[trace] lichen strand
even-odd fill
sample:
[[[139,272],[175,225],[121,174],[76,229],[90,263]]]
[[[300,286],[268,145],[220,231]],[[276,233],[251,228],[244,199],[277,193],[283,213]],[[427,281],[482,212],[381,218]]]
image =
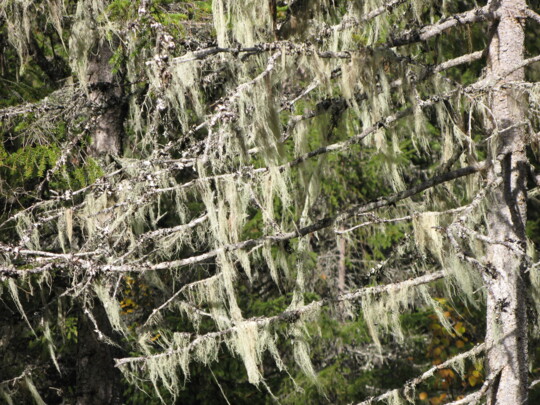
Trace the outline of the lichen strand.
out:
[[[20,69],[22,74],[26,66],[31,52],[32,31],[33,25],[38,21],[42,21],[46,24],[51,24],[62,39],[63,29],[63,15],[65,15],[66,7],[63,0],[51,0],[44,2],[38,2],[31,0],[9,0],[0,3],[0,16],[6,23],[7,28],[8,40],[15,50],[20,60]]]
[[[462,250],[458,251],[448,241],[445,231],[449,225],[453,223],[460,214],[449,214],[442,211],[436,212],[424,211],[413,216],[413,228],[415,235],[415,243],[420,252],[427,258],[433,258],[447,272],[448,276],[446,285],[449,296],[459,296],[462,301],[478,306],[482,300],[482,291],[478,289],[482,284],[481,277],[471,264],[459,258]],[[476,255],[482,255],[484,250],[483,244],[472,238],[466,246],[460,247]],[[482,215],[477,213],[469,215],[465,226],[471,226],[481,220]],[[437,201],[438,196],[432,196],[431,202],[444,207],[445,200]],[[476,186],[472,190],[477,191]]]
[[[400,323],[399,314],[414,304],[415,300],[414,290],[404,288],[389,291],[387,295],[380,295],[374,296],[369,294],[362,298],[361,306],[362,310],[362,314],[368,328],[370,334],[375,344],[379,350],[382,350],[381,334],[386,335],[390,334],[401,342],[404,337]]]
[[[415,233],[415,237],[418,248],[425,254],[427,250],[442,263],[443,261],[443,235],[441,234],[440,227],[441,226],[440,219],[441,214],[437,212],[424,212],[413,217],[413,228]]]
[[[324,58],[307,45],[298,50],[280,49],[255,55],[216,54],[200,60],[190,51],[178,57],[173,50],[158,49],[155,55],[135,47],[139,39],[131,32],[125,53],[140,55],[126,67],[133,94],[145,93],[130,100],[130,149],[126,154],[146,159],[117,158],[105,171],[120,170],[121,175],[106,178],[106,187],[89,187],[75,209],[55,204],[55,247],[68,254],[81,245],[99,265],[131,265],[145,269],[159,261],[180,259],[204,251],[217,251],[211,262],[143,273],[142,279],[162,294],[163,304],[140,329],[134,349],[148,358],[120,367],[130,382],[140,384],[139,373],[146,374],[158,393],[162,387],[176,396],[188,377],[191,361],[209,364],[217,360],[218,353],[224,346],[243,360],[250,383],[264,384],[261,363],[265,352],[269,352],[280,370],[287,370],[277,348],[277,340],[284,336],[293,347],[293,358],[303,372],[315,382],[316,372],[310,361],[307,326],[316,316],[319,307],[286,324],[279,333],[262,320],[247,319],[237,294],[241,270],[252,283],[260,272],[268,271],[273,282],[292,296],[287,309],[292,312],[304,307],[314,268],[312,241],[324,235],[308,235],[285,243],[296,244],[294,256],[283,246],[267,240],[249,250],[234,249],[234,245],[246,239],[246,226],[259,212],[261,219],[253,233],[278,236],[312,224],[328,213],[318,205],[327,157],[323,154],[313,160],[288,165],[294,158],[334,142],[334,126],[343,120],[351,136],[369,128],[402,108],[412,108],[412,114],[398,124],[382,125],[362,140],[361,149],[374,149],[386,186],[398,191],[406,189],[404,174],[412,164],[405,154],[436,155],[443,164],[451,158],[457,145],[468,147],[468,157],[474,154],[471,140],[441,103],[427,113],[420,101],[432,92],[445,93],[451,86],[436,76],[419,84],[414,80],[424,73],[424,66],[404,62],[393,50],[367,46],[384,43],[397,17],[377,18],[367,23],[333,31],[330,38],[321,42],[321,51],[350,51],[350,58]],[[412,226],[424,271],[432,259],[453,277],[447,294],[463,294],[473,303],[480,277],[455,256],[441,232],[455,217],[427,210],[449,207],[468,201],[478,192],[478,177],[473,182],[448,184],[447,194],[426,193],[418,200],[398,202],[410,211],[423,211],[413,217]],[[274,40],[268,3],[257,0],[213,0],[213,18],[219,47],[247,47]],[[398,315],[419,304],[431,307],[448,329],[452,328],[425,287],[389,289],[385,294],[369,294],[361,299],[362,314],[375,344],[380,350],[383,338],[405,339]],[[99,40],[121,33],[106,17],[103,0],[85,0],[77,3],[69,45],[72,67],[83,90],[87,83],[87,57]],[[10,39],[23,61],[25,57],[33,1],[11,1],[8,24]],[[113,285],[118,276],[103,275],[91,291],[102,301],[112,327],[124,335],[132,333],[124,321]],[[214,331],[205,336],[159,329],[165,311],[179,311],[198,333],[204,318]],[[16,225],[22,247],[41,250],[40,235],[34,216],[21,214]],[[309,29],[301,35],[315,35],[327,18],[330,1],[314,2]],[[212,97],[203,90],[208,71],[230,72]],[[343,17],[360,18],[382,2],[372,0],[348,7]],[[169,232],[162,225],[173,221],[184,225],[204,210],[208,218],[200,225]],[[61,31],[61,2],[49,2],[52,23]],[[186,168],[163,162],[186,157],[191,146],[198,151]],[[425,1],[413,1],[413,7],[399,6],[398,11],[419,16]],[[12,300],[25,317],[14,280],[7,281]],[[339,101],[339,109],[323,111],[323,101]],[[84,286],[90,276],[79,272],[73,278]],[[470,214],[467,225],[472,227],[483,218]],[[287,106],[311,84],[314,90]],[[430,133],[431,114],[436,118],[438,127]],[[397,390],[388,403],[402,403]],[[478,253],[483,247],[470,243],[466,247]],[[537,272],[531,272],[532,283],[540,283]],[[434,144],[442,145],[441,152],[433,152]],[[133,83],[145,82],[144,92]],[[471,108],[482,109],[481,103],[471,103]],[[459,201],[447,201],[452,193]],[[457,165],[466,165],[465,157]]]
[[[269,8],[269,2],[263,2],[256,0],[213,0],[213,17],[219,46],[229,46],[235,42],[248,47],[263,42],[267,42],[273,39],[272,24],[272,15]]]
[[[111,296],[110,292],[111,288],[104,284],[96,284],[94,288],[96,295],[102,303],[107,315],[111,325],[114,330],[123,334],[126,334],[127,330],[126,326],[121,316],[121,308],[118,300]]]

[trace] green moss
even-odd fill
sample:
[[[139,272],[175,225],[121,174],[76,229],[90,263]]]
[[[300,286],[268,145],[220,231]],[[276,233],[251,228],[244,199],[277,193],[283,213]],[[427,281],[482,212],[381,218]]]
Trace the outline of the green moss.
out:
[[[106,10],[107,15],[111,21],[125,21],[131,18],[135,18],[137,4],[132,2],[129,0],[115,0],[110,3]]]

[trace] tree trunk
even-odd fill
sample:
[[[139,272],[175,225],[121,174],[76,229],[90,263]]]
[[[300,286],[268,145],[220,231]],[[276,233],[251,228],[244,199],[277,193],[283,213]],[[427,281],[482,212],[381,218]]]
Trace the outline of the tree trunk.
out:
[[[108,337],[112,336],[113,332],[102,304],[96,299],[92,314],[98,324],[99,332],[96,331],[95,326],[89,317],[80,308],[78,320],[77,365],[76,363],[77,379],[76,383],[77,391],[77,405],[118,405],[122,404],[121,374],[114,366],[114,357],[120,357],[117,348],[99,339],[99,333]]]
[[[491,243],[487,251],[487,269],[483,276],[487,287],[487,327],[486,334],[487,360],[487,375],[498,375],[488,392],[487,403],[491,405],[514,405],[527,403],[527,323],[526,310],[525,259],[518,250],[525,251],[526,195],[526,182],[527,164],[523,106],[523,97],[506,84],[524,79],[523,67],[509,74],[509,70],[523,61],[524,49],[523,11],[525,0],[492,0],[492,7],[496,9],[500,18],[492,30],[493,34],[489,47],[488,78],[500,77],[490,94],[490,107],[493,120],[493,131],[490,150],[493,164],[489,173],[489,181],[501,180],[500,184],[492,193],[487,216],[488,234],[491,240],[505,243]]]
[[[109,320],[101,302],[96,297],[91,314],[94,318],[99,328],[99,333],[87,313],[80,311],[78,319],[77,380],[77,405],[113,405],[122,403],[121,386],[121,374],[114,364],[114,357],[120,357],[115,348],[99,337],[100,332],[106,337],[111,337],[113,333]],[[89,100],[93,103],[96,113],[92,130],[92,142],[89,152],[95,156],[116,155],[121,154],[121,144],[125,114],[125,106],[122,101],[123,91],[120,78],[113,73],[110,62],[113,52],[109,43],[105,42],[97,45],[89,60],[88,71],[88,80]]]
[[[89,99],[96,111],[95,121],[95,125],[92,131],[92,144],[89,152],[95,155],[102,155],[107,154],[118,155],[121,151],[124,117],[125,119],[125,103],[123,103],[123,91],[121,79],[118,75],[114,74],[110,61],[113,55],[113,51],[110,44],[106,40],[104,43],[97,45],[95,50],[91,54],[88,66],[88,81]]]

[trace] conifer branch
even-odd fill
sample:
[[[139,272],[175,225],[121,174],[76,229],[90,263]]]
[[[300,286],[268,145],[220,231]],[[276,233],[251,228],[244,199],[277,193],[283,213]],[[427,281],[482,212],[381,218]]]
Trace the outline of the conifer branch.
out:
[[[219,254],[233,251],[241,249],[249,249],[263,242],[281,242],[305,236],[332,226],[338,220],[343,220],[352,216],[365,213],[387,206],[393,205],[402,200],[413,196],[421,192],[440,184],[466,176],[486,169],[486,163],[479,164],[459,169],[436,176],[409,189],[386,197],[382,197],[371,202],[354,206],[343,212],[337,215],[324,218],[310,225],[279,235],[270,235],[225,245],[205,253],[178,260],[159,263],[152,265],[145,266],[117,265],[113,266],[107,265],[100,267],[101,271],[108,272],[127,272],[131,271],[142,272],[150,270],[164,270],[186,266],[200,263],[215,257]]]
[[[94,183],[74,191],[68,191],[50,200],[36,203],[13,215],[0,224],[0,229],[10,222],[14,221],[22,215],[36,210],[46,205],[72,200],[76,196],[93,189],[105,189],[109,191],[115,191],[107,183],[107,179],[111,179],[126,169],[124,167],[108,174]],[[366,136],[385,125],[389,125],[398,119],[411,114],[412,109],[407,109],[394,116],[387,117],[385,121],[381,120],[370,128],[364,130],[361,134],[346,141],[324,147],[306,154],[285,165],[281,166],[279,170],[283,171],[286,167],[291,167],[313,157],[336,150],[342,150],[348,146],[358,142]],[[442,63],[432,68],[427,68],[425,74],[421,75],[422,81],[430,76],[429,72],[438,73],[453,67],[479,59],[483,56],[483,51],[478,51]],[[259,76],[249,82],[241,84],[232,94],[221,102],[228,105],[238,97],[244,89],[262,79],[273,69],[275,58],[271,58],[267,67]],[[153,159],[152,163],[162,163],[179,170],[189,166],[193,166],[194,159],[180,158],[182,159]],[[189,134],[193,134],[210,124],[219,122],[226,114],[229,108],[220,108],[219,112],[189,131]],[[41,216],[37,221],[38,226],[58,218],[62,212],[62,208],[54,214],[49,213],[45,216]],[[297,117],[296,121],[312,118],[326,111],[324,107]],[[187,183],[161,190],[165,192],[189,187],[202,180],[195,179]],[[432,102],[422,103],[419,107],[427,107],[440,100],[449,98],[453,92],[446,95],[432,97]],[[238,176],[240,172],[210,177],[206,180],[211,180]],[[340,99],[336,101],[332,101],[327,105],[333,105],[337,103],[342,103],[344,108],[348,107],[344,100]],[[304,96],[316,87],[316,83],[312,83],[301,96]],[[268,167],[255,170],[259,173],[268,172]],[[72,208],[80,209],[87,204],[83,202]],[[134,163],[134,165],[143,167],[148,161]],[[164,147],[161,153],[166,153],[172,144]],[[129,203],[114,206],[115,209],[129,204]],[[397,81],[393,86],[400,86],[402,81]],[[249,152],[256,153],[259,148],[254,148]],[[472,86],[468,86],[464,92],[472,90]],[[367,95],[361,94],[359,99],[365,99]],[[144,203],[145,199],[141,199],[138,203]],[[107,212],[112,210],[111,206]]]
[[[366,213],[387,206],[394,205],[398,202],[440,184],[487,169],[486,162],[462,168],[435,176],[430,179],[407,190],[363,204],[356,205],[337,215],[324,218],[310,225],[279,235],[270,235],[225,245],[205,253],[177,260],[145,265],[100,265],[94,261],[78,258],[77,262],[84,267],[98,270],[105,273],[141,272],[149,271],[166,270],[197,264],[217,256],[222,253],[243,249],[250,249],[264,242],[281,242],[305,236],[332,226],[337,220],[341,221],[356,215]],[[45,257],[67,261],[72,261],[72,254],[58,254],[46,252],[36,252],[32,251],[27,254],[34,254]],[[0,273],[8,273],[14,275],[13,270],[0,269]],[[36,268],[33,272],[39,272]]]
[[[181,353],[186,350],[191,351],[198,345],[209,339],[219,339],[224,336],[235,332],[247,324],[253,323],[262,328],[278,322],[293,323],[298,321],[305,314],[310,313],[330,304],[348,301],[356,301],[361,299],[366,296],[380,295],[385,293],[398,291],[402,289],[414,287],[430,283],[446,276],[443,270],[427,274],[422,276],[396,283],[378,286],[362,288],[352,292],[340,294],[334,298],[327,298],[309,303],[298,308],[287,310],[278,315],[267,317],[251,318],[240,322],[230,328],[215,332],[211,332],[204,335],[195,335],[195,339],[190,342],[188,347],[177,350],[169,350],[158,354],[135,357],[115,359],[117,368],[131,363],[139,363],[154,359],[162,358]]]
[[[282,172],[289,168],[299,165],[307,160],[327,153],[344,150],[348,147],[358,143],[364,138],[380,129],[388,126],[413,113],[413,108],[409,107],[382,119],[373,125],[347,140],[322,147],[300,156],[289,162],[274,168]],[[197,178],[186,183],[166,188],[153,188],[135,201],[131,200],[117,203],[94,214],[94,216],[105,214],[119,208],[135,205],[147,204],[151,196],[184,189],[191,187],[201,182],[240,177],[247,175],[257,175],[269,172],[272,167],[264,167],[255,169],[245,168],[233,173],[228,173],[202,178]],[[446,94],[433,96],[418,103],[418,108],[426,108],[451,97],[456,91],[452,91]],[[62,215],[64,209],[58,209],[55,213],[47,212],[35,220],[36,228],[56,219]],[[107,192],[119,191],[110,186],[103,177],[95,187],[101,187]],[[93,184],[82,189],[67,193],[62,199],[68,200],[88,189],[93,188]],[[212,117],[211,121],[217,121],[227,114],[225,106],[221,112]],[[19,212],[0,224],[0,228],[23,213]],[[71,207],[75,211],[82,209],[87,203],[84,201]],[[28,208],[23,212],[29,212],[42,205],[38,203]],[[257,81],[272,69],[268,67],[265,71],[258,76]],[[237,97],[240,90],[230,97]],[[114,173],[119,174],[123,169],[119,169]],[[47,205],[52,203],[48,200]]]

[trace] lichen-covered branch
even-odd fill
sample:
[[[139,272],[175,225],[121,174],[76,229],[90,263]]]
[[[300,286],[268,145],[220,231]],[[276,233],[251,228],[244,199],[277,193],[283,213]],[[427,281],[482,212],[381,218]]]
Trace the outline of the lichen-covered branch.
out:
[[[445,277],[444,271],[439,271],[412,279],[397,283],[372,287],[368,287],[359,289],[350,293],[340,294],[334,298],[328,298],[310,303],[301,307],[285,311],[278,315],[272,317],[247,319],[236,325],[231,328],[198,336],[196,335],[187,348],[182,348],[180,351],[186,350],[191,351],[198,345],[203,343],[206,339],[215,339],[234,332],[245,324],[254,324],[261,328],[277,322],[293,323],[302,317],[305,313],[310,313],[330,304],[347,301],[357,301],[368,295],[373,296],[427,284]],[[127,364],[144,362],[153,359],[174,355],[178,353],[174,351],[168,351],[163,353],[159,353],[154,355],[116,359],[116,366],[121,367]]]
[[[393,36],[385,45],[392,47],[397,47],[427,40],[440,34],[447,30],[460,25],[470,24],[478,22],[484,22],[492,20],[496,17],[489,5],[446,17],[434,24],[427,25],[419,29],[415,28]]]

